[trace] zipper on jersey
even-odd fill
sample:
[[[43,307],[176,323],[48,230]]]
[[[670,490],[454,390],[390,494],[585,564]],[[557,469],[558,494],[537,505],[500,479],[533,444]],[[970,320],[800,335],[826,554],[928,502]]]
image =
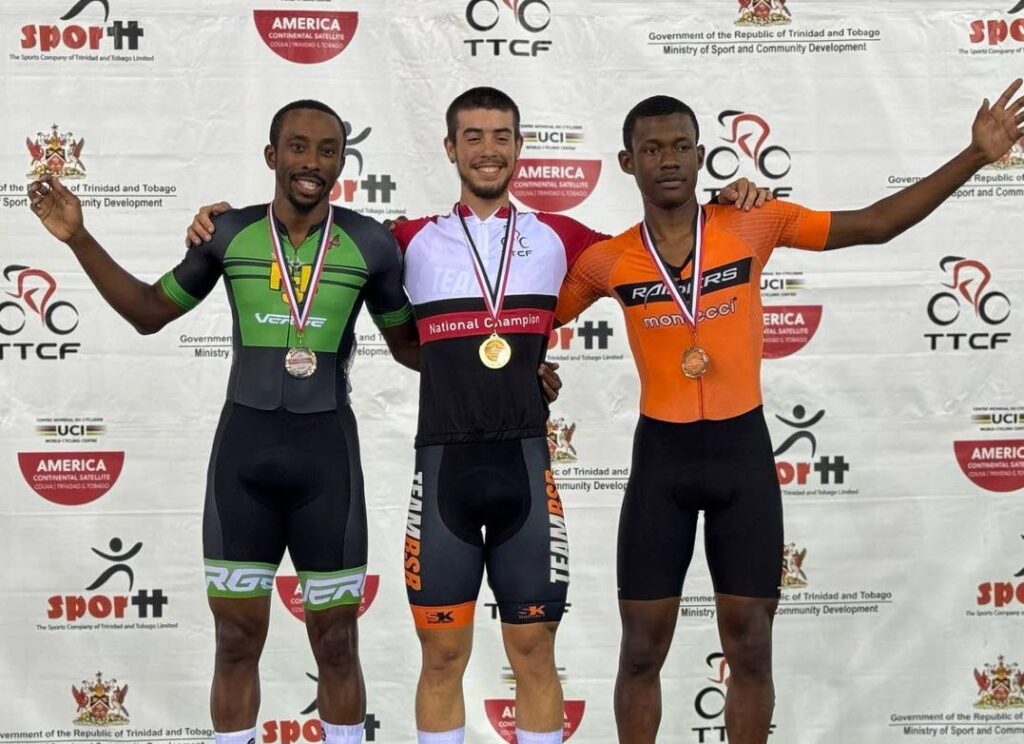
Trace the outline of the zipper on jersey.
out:
[[[699,420],[704,420],[703,392],[703,385],[702,376],[696,379],[698,399],[698,410]],[[693,341],[693,345],[699,346],[696,329],[693,329],[692,333]]]

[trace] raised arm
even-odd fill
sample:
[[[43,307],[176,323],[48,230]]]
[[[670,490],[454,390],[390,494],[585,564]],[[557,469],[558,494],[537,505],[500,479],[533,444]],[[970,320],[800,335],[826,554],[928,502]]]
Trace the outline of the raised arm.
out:
[[[47,176],[28,185],[31,209],[50,233],[69,246],[90,279],[110,306],[142,334],[154,333],[184,313],[183,309],[168,297],[158,284],[148,284],[138,279],[119,265],[85,228],[80,200],[55,177]]]
[[[1022,85],[1022,79],[1016,79],[991,106],[988,99],[984,100],[973,123],[971,144],[934,172],[916,183],[863,209],[833,212],[826,249],[838,248],[859,244],[887,242],[925,218],[983,167],[1001,158],[1024,134],[1021,126],[1024,121],[1024,96],[1009,102]]]

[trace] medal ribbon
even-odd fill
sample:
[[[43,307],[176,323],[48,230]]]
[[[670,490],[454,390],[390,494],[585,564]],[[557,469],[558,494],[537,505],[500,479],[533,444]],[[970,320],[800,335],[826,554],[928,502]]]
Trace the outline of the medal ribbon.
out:
[[[466,241],[472,255],[474,272],[482,293],[487,311],[494,322],[492,333],[497,333],[499,328],[498,321],[505,298],[516,230],[517,212],[514,205],[509,204],[509,213],[502,242],[502,251],[498,271],[493,287],[488,278],[484,264],[457,203],[455,210],[461,224]]]
[[[695,225],[695,238],[693,254],[693,272],[691,282],[691,307],[687,306],[673,278],[669,273],[659,253],[658,253],[645,221],[641,223],[641,237],[644,248],[650,256],[655,267],[658,271],[668,292],[680,311],[683,317],[696,332],[699,303],[701,294],[703,253],[703,210],[698,204]]]
[[[328,215],[322,230],[321,240],[314,258],[312,272],[307,288],[305,300],[301,305],[297,298],[291,272],[285,258],[282,242],[276,226],[272,203],[268,207],[268,223],[275,256],[281,275],[289,305],[292,321],[300,338],[310,316],[313,300],[319,284],[326,259],[327,247],[330,242],[333,222],[333,208],[328,204]]]

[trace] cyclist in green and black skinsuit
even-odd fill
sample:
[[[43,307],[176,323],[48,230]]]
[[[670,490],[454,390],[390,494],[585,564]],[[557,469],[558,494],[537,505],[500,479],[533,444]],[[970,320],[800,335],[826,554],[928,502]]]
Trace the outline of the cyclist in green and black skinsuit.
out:
[[[51,234],[67,243],[106,301],[141,333],[154,333],[199,303],[223,277],[233,317],[233,360],[225,408],[217,431],[209,468],[203,539],[209,602],[216,624],[216,660],[211,701],[216,744],[247,744],[255,740],[259,693],[258,663],[267,631],[273,576],[287,546],[302,583],[307,626],[319,670],[319,708],[328,744],[360,742],[365,711],[365,692],[358,660],[356,620],[367,563],[366,516],[355,420],[348,403],[346,374],[356,317],[365,300],[395,359],[416,370],[420,355],[412,310],[401,286],[401,255],[389,231],[371,219],[329,204],[329,192],[343,168],[345,137],[342,121],[334,111],[318,101],[298,101],[283,108],[273,119],[264,158],[277,177],[274,202],[231,211],[218,218],[216,239],[188,252],[181,264],[150,286],[121,268],[85,229],[80,201],[53,177],[29,185],[31,207]]]

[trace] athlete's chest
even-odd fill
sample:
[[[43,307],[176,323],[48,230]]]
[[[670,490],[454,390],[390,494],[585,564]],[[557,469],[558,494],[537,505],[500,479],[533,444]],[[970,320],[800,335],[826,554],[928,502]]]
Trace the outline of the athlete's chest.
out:
[[[237,304],[270,307],[287,306],[289,302],[285,282],[291,282],[295,299],[302,304],[311,292],[315,292],[317,309],[338,304],[350,305],[369,279],[366,263],[359,248],[347,233],[334,225],[325,242],[317,230],[296,247],[286,237],[278,243],[278,253],[265,225],[256,226],[242,234],[229,245],[222,258],[222,270]]]
[[[551,230],[520,216],[513,239],[509,242],[506,230],[506,221],[467,222],[465,229],[450,217],[424,228],[408,246],[405,257],[405,286],[411,300],[416,304],[446,299],[482,297],[483,286],[493,289],[503,285],[507,296],[544,294],[556,295],[567,270],[565,248]]]
[[[746,243],[728,234],[722,235],[709,231],[702,247],[698,281],[694,282],[695,262],[692,254],[681,271],[666,267],[665,273],[660,272],[652,257],[639,241],[628,249],[616,266],[611,278],[613,295],[634,322],[650,324],[650,317],[673,316],[683,320],[676,299],[681,300],[688,310],[692,310],[696,291],[698,312],[732,312],[759,295],[759,272],[754,254]],[[673,280],[678,291],[675,297],[669,290],[664,279],[666,275]]]

